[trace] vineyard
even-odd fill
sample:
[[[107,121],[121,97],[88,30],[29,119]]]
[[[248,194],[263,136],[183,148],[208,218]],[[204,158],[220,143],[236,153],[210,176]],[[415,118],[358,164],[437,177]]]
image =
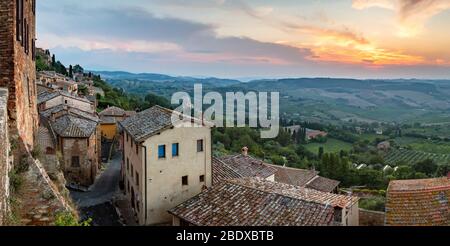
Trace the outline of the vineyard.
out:
[[[394,165],[400,161],[403,161],[407,163],[412,164],[428,159],[434,160],[436,163],[441,164],[445,164],[450,163],[450,155],[430,153],[418,151],[403,149],[396,149],[389,151],[389,152],[384,158],[386,163],[390,165]]]

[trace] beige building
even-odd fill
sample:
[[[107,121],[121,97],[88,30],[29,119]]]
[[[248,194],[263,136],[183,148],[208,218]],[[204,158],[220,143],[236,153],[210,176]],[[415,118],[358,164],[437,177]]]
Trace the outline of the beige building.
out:
[[[124,152],[122,170],[125,192],[133,207],[139,224],[144,225],[171,223],[172,217],[166,212],[171,208],[199,194],[204,187],[210,187],[212,183],[211,166],[211,125],[199,120],[187,117],[173,124],[171,119],[173,111],[156,106],[123,120],[120,124],[123,129]]]

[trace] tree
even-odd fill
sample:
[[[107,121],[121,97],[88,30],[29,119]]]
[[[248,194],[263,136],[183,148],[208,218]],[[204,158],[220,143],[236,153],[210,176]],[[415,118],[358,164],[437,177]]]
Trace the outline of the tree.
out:
[[[69,77],[72,78],[73,78],[73,68],[71,64],[69,67]]]
[[[434,161],[430,159],[426,159],[426,160],[413,164],[413,168],[415,172],[420,172],[425,174],[429,176],[433,176],[436,172],[438,168],[438,166]]]
[[[56,65],[56,58],[54,53],[52,56],[52,67],[55,67]]]
[[[320,160],[324,154],[324,147],[320,146],[322,147],[319,147],[318,156]]]

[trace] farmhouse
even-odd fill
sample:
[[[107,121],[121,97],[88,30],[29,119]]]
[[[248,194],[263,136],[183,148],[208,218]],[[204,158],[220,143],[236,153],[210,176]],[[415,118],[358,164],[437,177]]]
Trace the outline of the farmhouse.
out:
[[[443,178],[411,180],[401,180],[391,181],[387,190],[386,211],[386,225],[391,226],[446,226],[450,225],[450,206],[449,202],[450,192],[450,180],[447,176]]]
[[[315,226],[358,225],[358,198],[351,196],[338,195],[266,180],[259,178],[250,178],[246,178],[227,180],[205,190],[198,195],[169,210],[169,213],[173,215],[173,225],[178,226],[192,225],[197,226]]]

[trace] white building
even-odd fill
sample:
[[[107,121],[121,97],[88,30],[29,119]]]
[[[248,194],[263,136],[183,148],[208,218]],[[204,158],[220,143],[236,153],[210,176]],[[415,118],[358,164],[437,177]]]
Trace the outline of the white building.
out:
[[[173,111],[158,106],[154,106],[127,119],[120,123],[123,129],[124,153],[122,167],[122,175],[125,187],[125,193],[130,201],[135,212],[139,225],[151,225],[171,222],[171,217],[167,211],[181,203],[199,194],[203,188],[212,186],[211,149],[211,125],[200,120],[187,117],[172,124],[172,117]]]

